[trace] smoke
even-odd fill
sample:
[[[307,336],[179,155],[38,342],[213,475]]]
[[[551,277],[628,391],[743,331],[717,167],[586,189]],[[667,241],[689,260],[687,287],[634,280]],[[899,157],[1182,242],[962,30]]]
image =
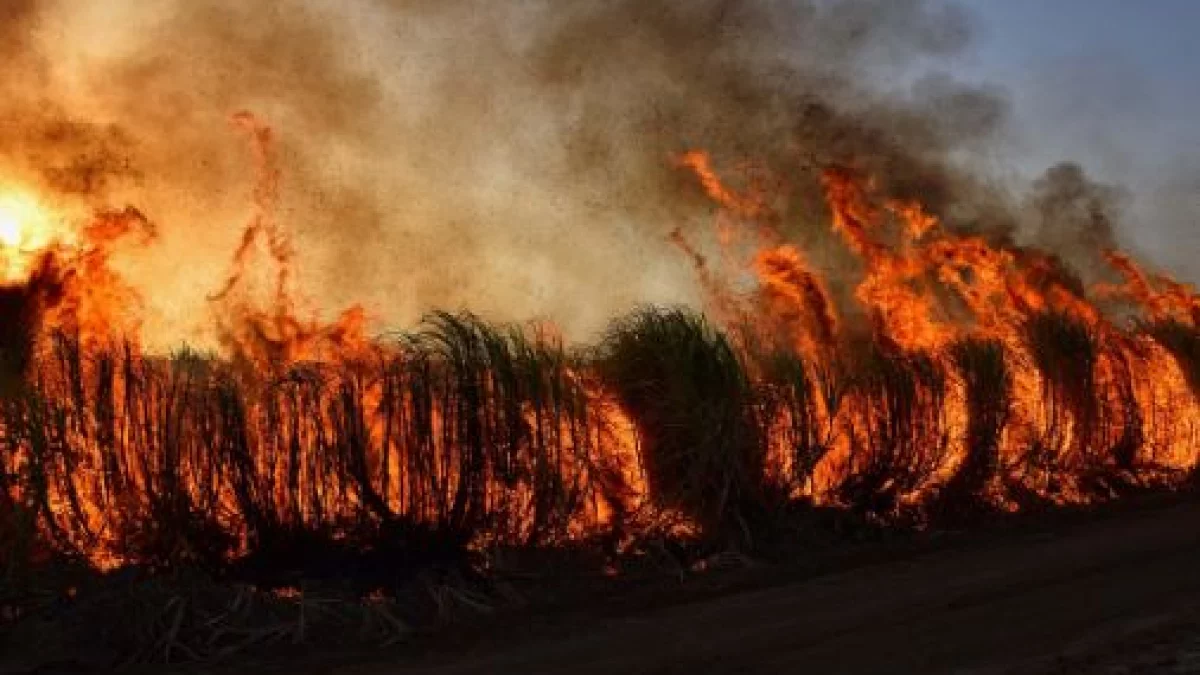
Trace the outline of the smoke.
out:
[[[1148,172],[1140,206],[1130,215],[1130,228],[1143,234],[1143,247],[1155,254],[1155,259],[1167,268],[1191,281],[1200,281],[1200,263],[1196,260],[1200,247],[1200,156],[1194,156],[1174,158],[1156,171]]]
[[[1028,234],[1029,244],[1059,254],[1070,267],[1082,275],[1085,282],[1094,283],[1106,278],[1104,252],[1118,248],[1116,225],[1121,219],[1127,195],[1120,188],[1095,182],[1078,164],[1064,162],[1050,168],[1034,182],[1027,206],[1030,211]]]
[[[146,295],[146,329],[161,342],[204,338],[211,323],[206,295],[219,288],[253,207],[253,152],[228,123],[231,114],[248,109],[275,129],[281,178],[277,219],[293,236],[300,294],[326,313],[360,300],[382,324],[405,325],[429,309],[467,307],[498,319],[553,318],[572,337],[586,338],[616,313],[643,302],[696,302],[699,295],[689,261],[669,248],[668,234],[707,222],[710,207],[702,192],[671,160],[683,151],[704,147],[724,167],[751,159],[786,179],[784,231],[820,252],[816,264],[836,278],[849,259],[830,239],[817,174],[825,165],[847,165],[875,177],[882,195],[919,200],[953,227],[1006,239],[1031,226],[1055,246],[1084,246],[1081,197],[1055,212],[1060,179],[1085,180],[1064,169],[1037,189],[1045,208],[1020,208],[1004,190],[962,167],[1005,133],[1010,111],[1004,91],[961,83],[937,71],[887,95],[875,84],[903,71],[925,69],[970,48],[973,19],[952,3],[929,0],[519,0],[497,3],[416,0],[243,2],[236,0],[108,1],[101,10],[85,0],[8,0],[0,11],[0,55],[22,65],[0,74],[0,153],[7,168],[59,194],[136,205],[161,227],[153,255],[128,256],[121,269]],[[1058,231],[1043,221],[1065,219],[1072,223]]]
[[[32,27],[36,14],[36,10],[39,4],[38,0],[13,0],[0,5],[0,38],[0,55],[4,56],[7,62],[22,65],[27,65],[26,60],[31,54],[28,38],[28,33]]]
[[[1172,61],[1187,63],[1186,55],[1178,53],[1189,41],[1186,29],[1173,30],[1170,24],[1187,25],[1180,15],[1191,12],[1187,7],[1151,15],[1138,27],[1119,21],[1112,25],[1117,5],[1093,14],[1093,24],[1060,43],[1040,47],[1032,40],[1022,69],[1010,77],[1015,110],[1010,125],[1019,131],[1020,139],[1007,149],[1010,161],[1032,176],[1065,157],[1085,168],[1090,180],[1103,183],[1121,192],[1113,221],[1113,241],[1122,248],[1139,252],[1142,258],[1187,281],[1200,283],[1200,267],[1194,263],[1200,246],[1195,236],[1196,157],[1197,137],[1187,111],[1194,109],[1198,91],[1173,71]],[[1056,21],[1073,24],[1083,5],[1073,8],[1057,5],[1047,8],[1041,34],[1054,34]]]

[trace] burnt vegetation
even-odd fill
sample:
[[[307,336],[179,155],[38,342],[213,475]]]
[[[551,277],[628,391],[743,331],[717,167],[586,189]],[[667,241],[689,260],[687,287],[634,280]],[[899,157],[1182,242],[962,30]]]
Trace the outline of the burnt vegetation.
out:
[[[315,583],[335,583],[357,597],[408,598],[409,605],[486,607],[472,589],[514,551],[590,551],[592,563],[627,564],[654,550],[674,550],[677,560],[725,551],[768,557],[797,549],[816,509],[836,508],[866,524],[958,526],[1013,507],[1102,501],[1139,488],[1182,486],[1195,466],[1166,458],[1150,441],[1142,403],[1132,402],[1136,363],[1100,374],[1102,341],[1089,328],[1055,313],[1033,316],[1015,347],[994,339],[965,338],[940,351],[905,351],[888,342],[860,339],[844,346],[836,362],[815,362],[792,353],[753,350],[689,310],[645,308],[616,321],[595,348],[569,349],[542,332],[490,325],[470,314],[433,314],[417,330],[380,340],[340,360],[293,364],[274,373],[249,372],[220,357],[187,351],[156,358],[123,343],[91,348],[61,332],[39,342],[34,365],[3,395],[0,506],[4,580],[11,596],[47,567],[71,561],[161,578],[201,572],[206,579],[292,594]],[[1194,331],[1156,324],[1123,331],[1122,344],[1151,340],[1186,364]],[[1022,406],[1013,379],[1022,357],[1033,367],[1037,410],[1017,446],[1010,437]],[[247,605],[246,615],[291,616],[286,594]],[[368,604],[358,609],[386,626],[389,608]],[[294,615],[270,635],[295,636]],[[151,633],[174,620],[150,612]],[[123,655],[139,659],[146,645],[136,640]],[[427,590],[416,600],[409,590],[418,579]],[[203,625],[202,617],[188,612],[177,620]],[[195,612],[214,603],[196,597]]]
[[[604,534],[620,513],[627,528],[649,511],[677,514],[692,536],[724,547],[753,550],[756,530],[787,500],[820,501],[886,521],[914,508],[929,522],[948,511],[998,505],[1013,493],[1054,501],[1070,488],[1077,502],[1112,496],[1102,485],[1134,485],[1166,468],[1147,439],[1146,421],[1132,394],[1136,363],[1114,371],[1121,378],[1098,380],[1101,342],[1087,327],[1057,314],[1036,315],[1026,326],[1023,349],[1033,366],[1039,412],[1020,446],[1005,443],[1016,409],[1011,350],[995,339],[965,338],[941,352],[910,352],[872,341],[855,343],[832,365],[789,355],[747,353],[719,329],[689,310],[645,308],[615,322],[597,348],[572,350],[544,335],[488,324],[471,315],[434,314],[417,330],[377,342],[366,352],[339,361],[296,363],[276,373],[251,375],[216,356],[187,351],[155,358],[122,343],[93,349],[61,333],[41,343],[35,367],[4,395],[2,411],[4,533],[28,539],[4,550],[7,571],[27,565],[34,549],[162,570],[197,567],[216,573],[243,573],[270,584],[330,571],[348,550],[372,557],[384,578],[442,555],[450,559],[492,547],[551,547]],[[1185,364],[1195,332],[1156,323],[1123,336],[1160,342]],[[957,400],[962,417],[952,424],[950,400]],[[1082,477],[1094,478],[1092,492],[1079,492]],[[614,430],[622,419],[632,433]]]

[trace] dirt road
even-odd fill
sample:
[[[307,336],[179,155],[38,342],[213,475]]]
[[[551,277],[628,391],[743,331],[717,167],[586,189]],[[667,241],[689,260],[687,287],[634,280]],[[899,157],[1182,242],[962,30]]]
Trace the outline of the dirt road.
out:
[[[1113,647],[1173,624],[1200,608],[1200,504],[1186,504],[1077,526],[1071,531],[1010,538],[993,545],[939,553],[771,588],[579,626],[568,635],[500,647],[488,646],[457,654],[325,670],[340,675],[520,673],[524,675],[562,673],[614,675],[620,673],[949,673],[1136,672],[1117,662],[1126,657]],[[1103,651],[1108,664],[1091,663],[1080,671],[1062,663]],[[1196,672],[1183,665],[1171,672]]]

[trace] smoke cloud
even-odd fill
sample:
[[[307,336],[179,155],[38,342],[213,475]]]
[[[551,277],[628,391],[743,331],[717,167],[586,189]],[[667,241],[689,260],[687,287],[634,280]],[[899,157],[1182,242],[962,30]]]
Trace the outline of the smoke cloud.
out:
[[[0,7],[0,57],[16,66],[0,74],[0,171],[60,195],[97,202],[135,204],[158,224],[161,237],[151,251],[130,252],[119,264],[146,297],[146,328],[159,342],[204,339],[210,323],[206,294],[219,287],[253,206],[254,164],[248,143],[227,123],[231,114],[247,109],[274,127],[282,176],[278,218],[294,235],[301,295],[326,312],[359,301],[384,325],[407,325],[431,308],[470,308],[496,319],[552,318],[572,337],[587,338],[614,314],[644,302],[697,302],[699,294],[690,263],[667,243],[669,232],[707,222],[711,206],[693,180],[671,160],[688,149],[707,148],[721,167],[753,160],[787,177],[784,231],[825,253],[813,262],[835,278],[850,261],[827,235],[827,215],[816,178],[824,165],[850,165],[875,177],[882,195],[919,200],[953,227],[1004,239],[1022,236],[1072,252],[1097,233],[1109,239],[1118,213],[1111,195],[1095,187],[1076,166],[1055,167],[1023,201],[967,166],[1006,132],[1010,108],[1003,90],[965,84],[935,71],[885,95],[872,83],[891,73],[924,68],[969,48],[975,30],[970,16],[952,3],[929,0],[520,0],[498,3],[411,0],[242,2],[237,0],[107,1],[102,9],[84,0],[10,0]]]

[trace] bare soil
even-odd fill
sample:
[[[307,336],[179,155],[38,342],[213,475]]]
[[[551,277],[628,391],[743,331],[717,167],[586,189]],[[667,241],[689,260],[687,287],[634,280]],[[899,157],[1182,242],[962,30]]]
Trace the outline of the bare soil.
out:
[[[1148,673],[1200,673],[1200,500],[1184,496],[1088,515],[1045,514],[1022,525],[869,545],[857,551],[824,551],[792,566],[764,565],[690,576],[676,585],[662,577],[643,585],[618,585],[595,592],[566,594],[560,603],[546,601],[420,637],[400,649],[310,653],[290,648],[233,663],[147,669],[147,673],[331,675],[462,675],[478,673],[682,674],[707,673],[933,673],[1062,675]]]
[[[959,550],[942,550],[801,581],[591,621],[577,618],[548,632],[531,625],[525,639],[452,643],[422,655],[402,654],[314,668],[305,672],[344,675],[510,673],[832,673],[1200,673],[1200,504],[1191,502],[998,538],[990,543],[973,542]]]

